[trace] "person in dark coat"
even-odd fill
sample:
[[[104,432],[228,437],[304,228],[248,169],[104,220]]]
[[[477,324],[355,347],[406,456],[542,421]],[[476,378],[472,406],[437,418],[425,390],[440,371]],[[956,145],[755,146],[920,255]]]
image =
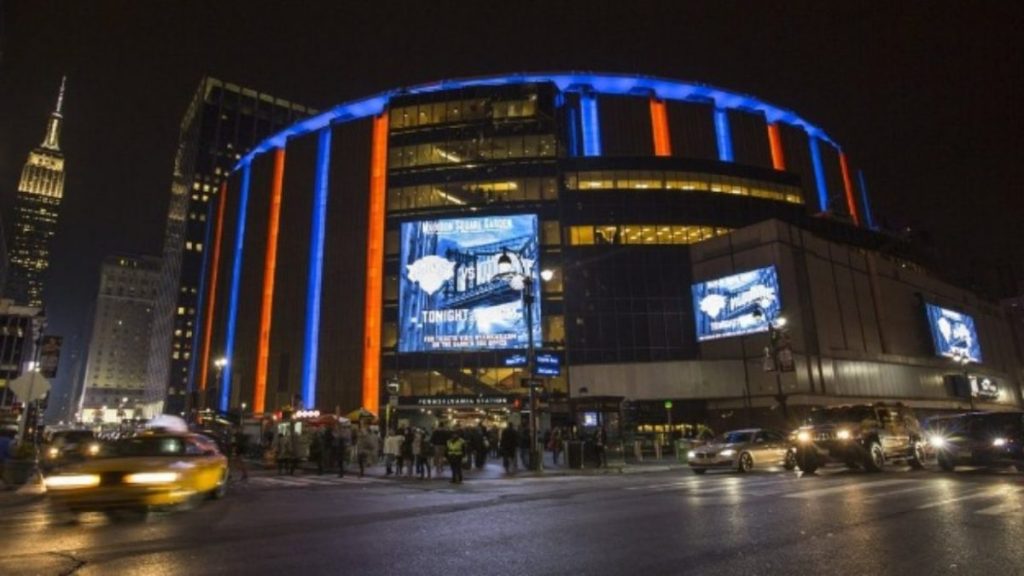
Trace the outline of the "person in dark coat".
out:
[[[516,452],[518,448],[519,442],[518,434],[514,424],[510,423],[501,434],[499,442],[502,461],[506,473],[516,472],[517,466]]]

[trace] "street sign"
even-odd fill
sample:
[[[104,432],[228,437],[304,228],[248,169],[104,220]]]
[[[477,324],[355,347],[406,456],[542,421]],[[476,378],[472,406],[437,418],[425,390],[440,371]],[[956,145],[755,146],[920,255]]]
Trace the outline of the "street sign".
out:
[[[27,403],[41,399],[49,392],[51,386],[48,380],[38,373],[27,373],[20,376],[9,384],[10,391],[11,389],[23,403]]]
[[[557,355],[550,353],[537,353],[534,358],[535,370],[536,375],[544,376],[555,377],[560,375],[560,360]]]
[[[542,387],[544,383],[543,379],[532,378],[523,378],[521,381],[523,387],[529,388],[532,387]]]
[[[673,406],[673,402],[670,400],[668,400],[664,402],[664,407],[667,409],[671,409]]]

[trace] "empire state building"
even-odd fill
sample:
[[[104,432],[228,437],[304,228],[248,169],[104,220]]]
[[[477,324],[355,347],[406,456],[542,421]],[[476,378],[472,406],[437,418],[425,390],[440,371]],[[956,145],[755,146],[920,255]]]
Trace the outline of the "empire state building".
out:
[[[45,300],[44,287],[46,273],[50,265],[52,244],[56,231],[59,209],[62,201],[65,177],[65,160],[58,143],[63,119],[62,112],[66,78],[62,80],[55,110],[50,115],[44,140],[41,146],[31,151],[23,168],[14,205],[13,227],[10,240],[10,267],[5,296],[20,304],[42,308]]]

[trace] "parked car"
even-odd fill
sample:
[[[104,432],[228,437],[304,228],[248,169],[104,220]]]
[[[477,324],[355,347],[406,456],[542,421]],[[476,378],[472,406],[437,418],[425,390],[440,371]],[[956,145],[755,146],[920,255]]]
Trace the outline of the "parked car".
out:
[[[946,471],[952,471],[959,465],[988,466],[1015,466],[1017,470],[1024,471],[1024,412],[974,412],[951,417],[944,417],[929,421],[927,428],[928,443],[935,452],[939,466]]]
[[[797,430],[796,463],[802,472],[811,473],[830,462],[842,463],[852,469],[863,467],[866,471],[878,472],[887,464],[894,461],[902,461],[917,469],[923,468],[925,458],[923,433],[919,423],[909,408],[900,404],[869,404],[836,406],[813,411],[805,424]]]
[[[794,469],[796,465],[789,443],[783,433],[772,430],[753,428],[727,432],[705,444],[688,452],[688,463],[695,474],[702,474],[711,469],[729,469],[747,473],[756,466],[783,466],[788,470]]]

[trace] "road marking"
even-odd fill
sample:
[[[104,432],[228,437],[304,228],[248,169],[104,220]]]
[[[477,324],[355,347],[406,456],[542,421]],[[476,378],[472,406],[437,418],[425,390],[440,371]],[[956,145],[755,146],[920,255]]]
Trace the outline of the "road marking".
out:
[[[1018,488],[1013,488],[1008,490],[1004,487],[1000,487],[994,490],[989,487],[963,495],[958,497],[945,499],[935,502],[918,506],[917,509],[928,509],[945,505],[957,502],[982,498],[986,498],[997,497],[1003,495],[1007,495],[1018,490]]]
[[[928,488],[932,485],[922,483],[922,484],[909,487],[869,494],[869,495],[862,500],[866,502],[882,499],[894,495],[916,491]]]
[[[907,484],[915,482],[915,480],[901,479],[892,479],[872,482],[853,482],[839,486],[835,486],[823,488],[813,489],[785,495],[785,497],[807,499],[814,498],[821,496],[861,489],[867,492],[874,488],[883,486]]]

